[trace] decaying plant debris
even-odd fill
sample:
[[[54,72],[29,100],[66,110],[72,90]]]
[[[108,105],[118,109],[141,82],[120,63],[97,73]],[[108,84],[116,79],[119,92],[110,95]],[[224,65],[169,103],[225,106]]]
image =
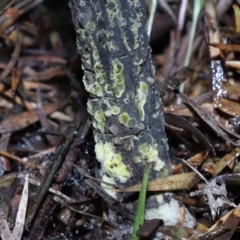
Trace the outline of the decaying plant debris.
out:
[[[82,81],[84,73],[81,68],[81,63],[93,74],[98,73],[99,81],[103,84],[102,67],[87,66],[91,61],[77,53],[75,33],[68,1],[59,0],[57,6],[55,1],[29,0],[0,2],[0,186],[1,201],[0,212],[0,234],[3,239],[110,239],[117,228],[123,237],[132,227],[145,164],[139,168],[138,175],[126,184],[119,181],[109,181],[110,175],[103,172],[95,154],[93,132],[102,128],[109,131],[109,135],[104,136],[99,132],[99,138],[119,135],[113,125],[116,108],[111,109],[114,114],[111,124],[101,125],[101,115],[88,117],[87,108],[87,101],[89,97],[95,101],[97,107],[102,104],[101,96],[89,96],[85,90]],[[189,42],[192,2],[184,6],[184,1],[161,1],[154,17],[150,41],[153,64],[156,70],[157,96],[161,95],[169,148],[169,170],[156,179],[151,172],[147,188],[147,196],[165,193],[164,202],[174,200],[179,204],[175,225],[169,224],[159,215],[152,219],[146,218],[143,224],[136,233],[137,237],[152,239],[156,236],[175,239],[239,239],[239,225],[240,219],[239,204],[240,166],[238,161],[240,152],[240,108],[239,41],[240,22],[238,1],[218,1],[215,11],[210,1],[206,1],[206,6],[199,18],[189,67],[183,64]],[[140,43],[136,32],[124,27],[125,21],[121,20],[122,26],[119,26],[118,46],[111,43],[112,51],[120,46],[120,34],[126,34],[143,48],[139,52],[126,40],[125,45],[133,48],[131,57],[140,65],[129,64],[130,73],[144,71],[138,57],[148,51],[147,42],[145,48]],[[137,116],[132,108],[136,101],[123,106],[130,116]],[[98,51],[90,50],[109,61],[110,53],[102,49]],[[186,224],[186,212],[190,212],[195,224],[192,228]],[[97,2],[91,0],[93,9],[101,2],[111,10],[111,0]],[[135,4],[130,15],[136,17],[142,10],[140,5]],[[121,62],[127,51],[117,60],[111,59],[120,70],[125,63]],[[85,12],[80,29],[86,28],[89,11]],[[93,46],[84,44],[84,40],[77,45],[86,52]],[[137,80],[139,84],[145,81],[143,72]],[[184,92],[179,91],[179,85],[185,81]],[[102,43],[112,40],[108,37],[101,36]],[[114,22],[115,14],[105,16]],[[167,152],[161,152],[163,158],[167,158]],[[125,1],[125,10],[129,3],[135,1]],[[95,24],[100,29],[108,26]],[[151,112],[146,111],[151,123]],[[138,94],[147,97],[144,90]],[[88,32],[93,31],[92,27],[88,24]],[[146,1],[146,7],[150,7],[150,1]],[[120,95],[116,87],[115,95]],[[124,164],[128,167],[128,162],[124,159]],[[121,16],[128,15],[126,10]],[[112,68],[106,64],[105,69]],[[144,117],[138,114],[143,122]],[[157,105],[158,100],[152,102]]]

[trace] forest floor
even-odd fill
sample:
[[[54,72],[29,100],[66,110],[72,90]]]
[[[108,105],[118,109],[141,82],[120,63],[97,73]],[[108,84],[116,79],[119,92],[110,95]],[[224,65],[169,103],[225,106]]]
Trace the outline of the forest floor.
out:
[[[91,126],[86,110],[87,93],[84,88],[82,81],[81,59],[76,50],[76,38],[67,1],[63,0],[54,1],[24,0],[22,1],[4,1],[0,5],[0,191],[1,198],[0,219],[0,227],[9,228],[20,225],[30,226],[23,236],[27,239],[93,239],[97,237],[98,232],[110,227],[107,221],[107,207],[102,198],[83,179],[98,177],[96,170],[98,165],[94,153],[94,144]],[[168,5],[158,6],[153,22],[150,42],[159,90],[163,99],[165,118],[165,126],[168,138],[169,150],[173,175],[183,174],[181,180],[177,178],[166,184],[168,191],[174,190],[175,197],[183,203],[182,212],[187,207],[195,218],[197,223],[195,229],[189,229],[182,226],[183,220],[179,212],[179,225],[158,229],[173,239],[239,239],[240,205],[239,187],[240,183],[240,165],[238,159],[240,152],[240,64],[238,60],[240,49],[240,15],[236,0],[223,5],[221,0],[215,9],[209,0],[204,7],[197,20],[195,35],[189,60],[184,59],[188,52],[193,15],[193,7],[190,2],[184,11],[184,1],[162,1]],[[19,216],[24,221],[19,224],[15,223],[20,200],[23,195],[28,196],[27,218]],[[187,173],[197,171],[198,179],[192,185],[183,173]],[[52,192],[47,194],[48,186],[42,186],[48,181],[52,182]],[[29,193],[23,192],[23,187],[29,177]],[[173,190],[178,181],[185,182],[186,186]],[[175,89],[184,81],[184,94]],[[160,191],[160,187],[155,190]]]

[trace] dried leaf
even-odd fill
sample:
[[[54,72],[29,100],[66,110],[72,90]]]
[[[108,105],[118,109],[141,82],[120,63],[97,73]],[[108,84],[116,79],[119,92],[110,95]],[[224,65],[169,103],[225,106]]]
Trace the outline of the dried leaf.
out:
[[[9,240],[11,235],[11,233],[7,222],[6,219],[5,215],[2,209],[2,207],[0,207],[0,231],[1,239],[4,240]]]
[[[214,102],[217,107],[217,108],[226,113],[232,116],[240,116],[240,102],[235,100],[223,98],[216,98]]]
[[[237,88],[239,87],[233,85],[228,82],[222,82],[222,88],[225,90],[224,95],[226,94],[227,95],[233,95],[239,97],[240,97],[240,88]]]
[[[231,131],[225,127],[223,126],[218,122],[207,112],[206,112],[198,105],[192,100],[190,99],[185,95],[179,92],[177,94],[186,104],[190,105],[203,121],[207,124],[219,135],[228,141],[233,145],[235,146],[239,146],[240,144],[240,142],[234,139],[230,138],[230,136],[235,138],[240,139],[240,135],[236,133]]]
[[[59,66],[55,67],[53,67],[44,71],[43,71],[39,73],[37,73],[31,76],[24,78],[23,81],[39,81],[50,80],[55,77],[60,76],[64,76],[66,74],[64,70]]]
[[[14,51],[11,59],[7,65],[7,66],[1,74],[0,77],[0,81],[1,81],[8,76],[12,69],[16,63],[18,59],[20,53],[21,47],[21,37],[19,34],[18,39],[16,43]]]
[[[28,198],[28,184],[29,186],[28,174],[26,174],[24,187],[22,193],[21,201],[20,202],[19,207],[15,224],[15,226],[12,233],[10,240],[21,240],[22,235],[24,228],[25,219],[27,206]]]
[[[159,226],[159,231],[162,233],[175,239],[177,238],[178,239],[197,239],[197,236],[203,233],[199,231],[194,229],[182,226],[161,226],[160,228]]]
[[[186,107],[179,107],[178,105],[174,105],[176,106],[164,107],[164,113],[166,113],[178,115],[186,117],[193,117],[194,115],[193,111],[190,109]],[[202,103],[204,104],[198,105],[202,107],[202,109],[207,110],[205,111],[212,112],[213,110],[213,104],[211,103]]]
[[[236,28],[236,32],[239,32],[240,30],[240,13],[239,6],[237,4],[233,4],[233,8],[235,15],[235,20]]]
[[[229,225],[225,225],[220,221],[218,225],[214,230],[206,232],[206,233],[199,235],[197,239],[200,240],[214,240],[212,239],[216,240],[219,236],[221,240],[225,238],[223,238],[222,239],[222,234],[223,234],[229,231],[230,227]],[[226,239],[230,239],[228,238],[226,238]]]
[[[198,144],[202,146],[201,149],[204,150],[209,149],[213,154],[214,156],[214,151],[213,147],[209,141],[197,128],[184,118],[180,116],[171,114],[165,114],[164,117],[165,121],[169,124],[182,129],[189,135],[192,136],[193,140],[194,141]]]
[[[218,222],[213,225],[209,230],[208,232],[211,232],[217,229],[219,225],[222,225],[229,229],[231,230],[224,234],[220,234],[222,235],[213,239],[215,240],[230,239],[231,239],[231,237],[234,233],[240,221],[240,205],[237,206],[237,207],[229,212],[218,220]]]
[[[220,37],[219,32],[216,27],[214,23],[214,21],[209,13],[206,13],[205,18],[205,28],[204,26],[205,32],[205,37],[207,42],[215,42],[219,43],[220,41]],[[216,48],[211,47],[209,48],[210,56],[213,59],[220,56],[220,50]]]
[[[11,89],[12,94],[14,94],[17,89],[20,79],[20,72],[18,68],[13,68],[12,73]]]
[[[28,162],[24,161],[20,158],[9,153],[5,151],[0,149],[0,156],[3,156],[11,160],[17,161],[18,162],[22,164],[27,166],[32,169],[36,169],[36,166]]]
[[[203,151],[205,152],[198,153],[191,157],[187,159],[187,162],[192,166],[197,167],[202,164],[204,160],[208,157],[209,152],[207,151]]]
[[[153,180],[155,181],[149,181],[148,184],[147,191],[169,191],[176,190],[187,189],[191,188],[197,183],[198,179],[195,173],[191,172],[190,173],[186,173],[178,174],[164,178]],[[141,188],[141,184],[138,184],[133,186],[116,190],[118,192],[139,192]]]
[[[147,238],[147,237],[149,238],[151,234],[152,234],[157,230],[160,225],[163,225],[163,221],[159,219],[150,219],[152,220],[148,220],[143,223],[138,230],[136,234],[138,237],[143,238]]]
[[[215,219],[217,213],[218,214],[219,213],[219,209],[224,205],[222,204],[227,204],[230,206],[237,207],[234,203],[230,201],[226,198],[227,192],[225,185],[224,181],[223,183],[222,181],[220,185],[217,184],[217,179],[212,179],[214,180],[208,182],[206,178],[199,172],[183,159],[181,159],[183,162],[195,172],[197,173],[200,178],[204,180],[206,184],[205,185],[203,189],[194,191],[196,192],[190,192],[190,196],[201,195],[205,195],[208,201],[209,208],[210,208],[213,220]]]
[[[202,190],[196,190],[196,191],[191,193],[190,196],[195,196],[195,195],[199,196],[200,195],[204,195],[207,197],[208,201],[209,208],[210,208],[213,220],[214,220],[216,216],[219,212],[220,208],[225,204],[229,205],[230,206],[236,207],[236,205],[232,202],[226,198],[227,192],[226,188],[225,183],[222,182],[220,185],[218,185],[216,179],[213,179],[213,180],[209,182],[205,180],[206,184]]]
[[[230,162],[235,161],[236,157],[238,157],[240,154],[240,148],[235,148],[231,153],[227,154],[216,163],[213,174],[214,177],[218,175]]]
[[[217,48],[221,50],[230,51],[236,52],[240,52],[240,45],[234,44],[230,44],[214,43],[207,43],[211,46]]]
[[[4,133],[13,132],[17,131],[23,128],[28,126],[33,123],[39,120],[38,111],[36,110],[31,110],[19,114],[17,115],[12,115],[7,119],[1,122],[0,125],[0,133]],[[63,102],[58,102],[49,104],[43,107],[46,114],[47,115],[51,114],[53,112],[58,109],[63,107],[67,102],[65,101]]]
[[[179,70],[172,75],[166,78],[161,84],[159,88],[160,95],[162,96],[162,97],[173,89],[174,89],[178,88],[180,84],[184,82],[193,72],[193,68],[189,66],[185,67],[184,67]]]
[[[225,64],[229,67],[236,68],[234,69],[240,70],[240,61],[233,60],[231,61],[226,61]]]

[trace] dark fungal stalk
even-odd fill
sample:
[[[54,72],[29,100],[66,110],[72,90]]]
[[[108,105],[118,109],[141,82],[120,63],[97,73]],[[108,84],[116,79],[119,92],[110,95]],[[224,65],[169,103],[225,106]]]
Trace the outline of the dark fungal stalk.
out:
[[[155,80],[155,70],[151,61],[151,51],[148,45],[149,38],[147,34],[146,23],[146,11],[145,0],[90,0],[86,1],[76,0],[71,0],[70,5],[73,23],[76,31],[77,39],[77,49],[82,59],[82,67],[84,71],[84,82],[86,90],[91,94],[88,103],[88,111],[91,116],[94,129],[95,148],[96,156],[101,165],[100,173],[104,181],[115,184],[121,187],[126,187],[141,182],[146,162],[150,162],[152,166],[149,180],[167,176],[171,174],[170,161],[169,161],[167,140],[164,128],[164,123],[161,100]],[[154,218],[161,206],[165,210],[166,204],[170,207],[172,201],[176,204],[172,207],[177,209],[179,205],[175,200],[163,195],[159,195],[147,201],[146,210],[146,219]],[[122,195],[116,192],[109,186],[101,185],[109,194],[120,200]]]

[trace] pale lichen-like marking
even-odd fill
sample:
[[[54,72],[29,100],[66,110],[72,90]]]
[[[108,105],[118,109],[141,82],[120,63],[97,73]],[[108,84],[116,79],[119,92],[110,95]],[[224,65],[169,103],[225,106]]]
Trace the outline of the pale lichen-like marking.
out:
[[[110,84],[106,84],[104,87],[105,92],[110,95],[113,95],[113,90],[111,85]]]
[[[114,78],[113,89],[114,93],[117,98],[120,98],[122,95],[125,89],[125,83],[124,76],[123,72],[124,68],[123,64],[117,59],[115,59],[112,61],[113,71]]]
[[[135,97],[135,102],[137,106],[138,111],[141,121],[144,121],[145,115],[144,106],[146,103],[147,96],[148,92],[148,87],[146,83],[144,82],[140,82],[139,85],[139,89],[137,89],[137,95]]]
[[[151,144],[145,143],[141,145],[139,145],[138,150],[143,158],[147,160],[147,162],[151,162],[155,164],[154,165],[153,169],[157,171],[158,171],[162,170],[165,166],[165,162],[161,159],[160,158],[158,152],[157,144]]]
[[[93,106],[91,101],[88,101],[87,104],[87,109],[90,115],[93,115]]]
[[[155,82],[154,78],[148,77],[147,76],[147,81],[153,84]]]
[[[108,185],[105,185],[103,182],[101,185],[104,190],[110,195],[115,198],[116,198],[116,192],[114,188]],[[102,181],[115,185],[116,183],[114,179],[115,178],[110,177],[105,174],[101,174],[102,178]]]
[[[99,84],[103,84],[106,78],[105,72],[103,67],[101,63],[100,62],[96,62],[96,64],[94,66],[94,72],[95,70],[97,80]]]
[[[120,108],[119,107],[114,105],[114,106],[111,107],[111,113],[114,115],[116,115],[120,113]]]
[[[113,1],[108,1],[108,4],[107,2],[106,7],[108,15],[109,22],[113,22],[113,18],[115,17],[119,10],[117,5],[116,1],[112,0]]]
[[[102,97],[103,95],[103,89],[101,85],[97,83],[91,84],[86,83],[85,78],[83,78],[83,81],[85,85],[86,90],[92,94],[98,97]]]
[[[134,21],[131,26],[130,29],[133,33],[134,37],[134,44],[133,49],[137,49],[139,47],[138,38],[138,30],[140,26],[141,28],[141,24],[139,23],[137,22],[139,21]]]
[[[118,117],[119,122],[123,125],[127,127],[129,127],[129,122],[131,119],[131,118],[127,112],[122,112],[124,113],[121,113]]]
[[[90,32],[93,32],[94,31],[96,27],[94,23],[92,22],[88,22],[86,25],[86,30]]]
[[[97,123],[96,126],[96,128],[102,132],[104,131],[104,128],[106,120],[104,113],[102,110],[98,110],[96,111],[94,116]]]
[[[131,174],[131,173],[128,168],[123,161],[121,154],[117,153],[116,149],[112,143],[108,142],[104,143],[100,140],[98,139],[96,140],[95,151],[98,157],[98,159],[102,165],[102,173],[103,175],[107,174],[107,176],[111,178],[116,179],[122,183],[124,183],[130,178]]]
[[[114,40],[113,40],[109,42],[108,43],[108,50],[111,52],[115,52],[119,50],[119,48]]]

